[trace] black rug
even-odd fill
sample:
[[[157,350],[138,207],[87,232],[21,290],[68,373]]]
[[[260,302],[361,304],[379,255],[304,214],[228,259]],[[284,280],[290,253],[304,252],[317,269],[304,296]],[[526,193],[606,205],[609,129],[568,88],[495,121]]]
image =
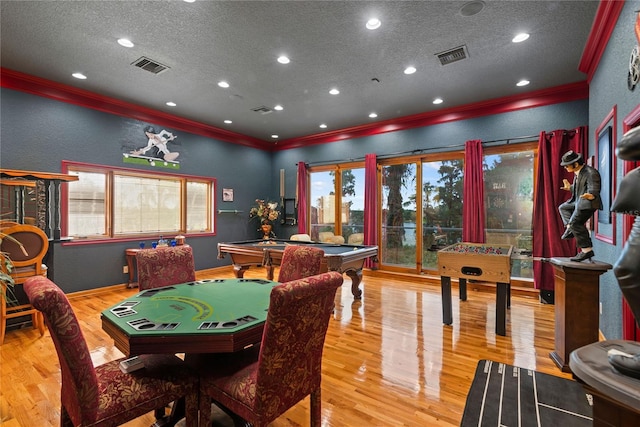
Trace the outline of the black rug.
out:
[[[488,360],[480,360],[478,364],[472,385],[467,396],[461,427],[484,427],[488,426],[505,427],[526,427],[530,426],[553,427],[590,427],[592,423],[592,399],[578,382]]]

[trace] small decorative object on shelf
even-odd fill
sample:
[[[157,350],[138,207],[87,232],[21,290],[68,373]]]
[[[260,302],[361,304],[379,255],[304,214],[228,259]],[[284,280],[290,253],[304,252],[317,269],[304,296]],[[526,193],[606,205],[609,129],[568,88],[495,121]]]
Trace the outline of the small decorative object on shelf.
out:
[[[176,237],[175,235],[175,241],[178,246],[186,244],[185,243],[185,236],[181,235],[177,235]]]
[[[277,210],[278,202],[266,202],[262,199],[256,199],[256,203],[257,205],[251,208],[249,213],[250,219],[257,218],[260,222],[260,227],[257,231],[261,231],[263,235],[263,239],[269,239],[276,236],[272,228],[272,222],[278,218],[280,212]]]
[[[161,235],[157,243],[157,246],[160,247],[167,247],[168,245],[168,243],[166,239],[164,239],[162,235]]]

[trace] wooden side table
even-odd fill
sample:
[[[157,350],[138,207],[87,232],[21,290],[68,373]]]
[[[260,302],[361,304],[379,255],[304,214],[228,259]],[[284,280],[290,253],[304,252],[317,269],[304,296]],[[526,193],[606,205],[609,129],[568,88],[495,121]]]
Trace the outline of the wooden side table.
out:
[[[548,261],[554,266],[555,290],[555,349],[549,356],[563,372],[571,372],[569,365],[569,356],[572,351],[584,346],[599,341],[599,276],[612,268],[610,264],[598,261],[590,262],[578,262],[570,261],[570,258],[552,258]]]
[[[135,270],[137,265],[136,260],[136,253],[142,249],[136,248],[129,248],[125,250],[126,261],[128,268],[128,279],[127,288],[133,288],[137,287],[137,275]]]

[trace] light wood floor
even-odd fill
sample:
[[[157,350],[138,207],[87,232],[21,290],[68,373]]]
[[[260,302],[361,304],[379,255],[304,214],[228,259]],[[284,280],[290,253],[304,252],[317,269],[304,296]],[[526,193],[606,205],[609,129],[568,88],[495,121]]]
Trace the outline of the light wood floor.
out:
[[[334,316],[330,322],[323,358],[322,408],[324,427],[377,426],[458,426],[478,360],[489,359],[566,378],[571,377],[559,371],[548,356],[554,346],[554,306],[540,303],[537,298],[513,295],[506,337],[497,336],[494,331],[495,311],[494,294],[470,289],[467,302],[459,302],[454,288],[454,323],[450,327],[442,324],[440,286],[418,277],[391,278],[365,271],[362,300],[354,301],[350,291],[350,281],[345,275],[345,284],[338,292]],[[32,328],[8,332],[0,351],[0,424],[5,427],[46,427],[59,425],[60,374],[57,356],[48,332],[42,337]],[[107,334],[101,330],[100,312],[136,292],[123,287],[97,295],[69,297],[79,318],[95,364],[122,357]],[[307,398],[272,423],[274,427],[309,426],[309,399]],[[230,268],[222,271],[199,272],[198,278],[232,277]],[[139,427],[149,427],[154,418],[150,414],[125,425]],[[264,269],[251,268],[244,277],[264,277]]]

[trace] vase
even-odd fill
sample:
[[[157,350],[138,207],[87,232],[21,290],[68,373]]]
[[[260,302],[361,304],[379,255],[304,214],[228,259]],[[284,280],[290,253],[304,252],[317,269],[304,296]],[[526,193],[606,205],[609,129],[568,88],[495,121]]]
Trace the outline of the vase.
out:
[[[272,225],[267,223],[265,223],[261,225],[261,230],[263,234],[263,239],[270,239],[272,234]]]

